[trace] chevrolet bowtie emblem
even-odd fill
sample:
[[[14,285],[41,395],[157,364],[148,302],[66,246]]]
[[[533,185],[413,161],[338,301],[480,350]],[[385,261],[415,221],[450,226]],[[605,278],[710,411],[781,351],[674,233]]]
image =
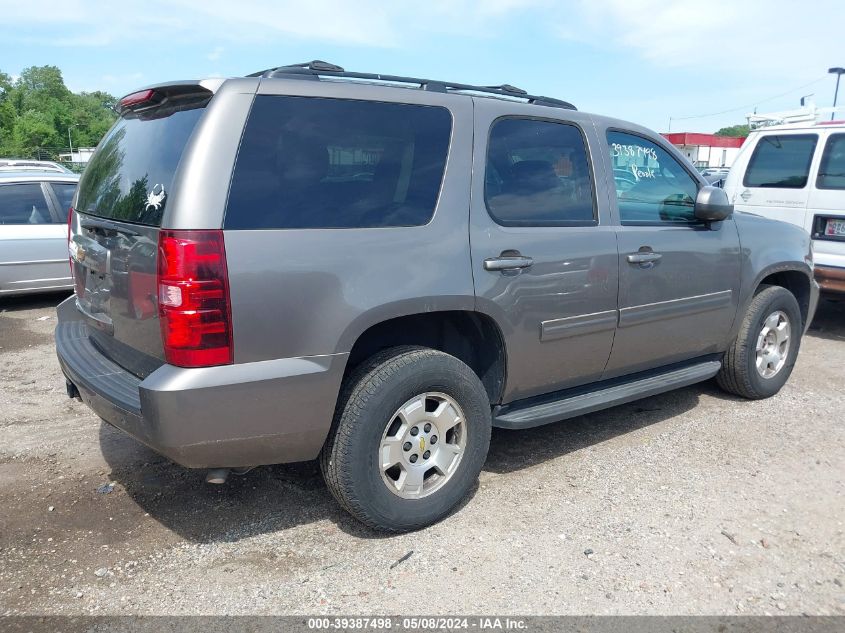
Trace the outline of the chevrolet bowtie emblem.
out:
[[[425,449],[426,444],[425,439],[421,437],[420,440],[420,451],[424,451]]]
[[[86,252],[84,248],[77,244],[71,243],[69,246],[69,251],[71,258],[78,262],[83,262],[86,256]]]

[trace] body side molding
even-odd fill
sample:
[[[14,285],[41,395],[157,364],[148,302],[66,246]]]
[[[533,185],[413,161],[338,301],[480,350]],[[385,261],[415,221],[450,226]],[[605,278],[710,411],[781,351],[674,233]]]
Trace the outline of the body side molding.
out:
[[[618,310],[610,310],[600,312],[544,321],[540,325],[540,340],[544,342],[572,336],[578,336],[616,328]]]
[[[648,304],[627,307],[620,310],[619,323],[620,328],[633,326],[657,320],[671,319],[675,317],[722,309],[730,305],[732,297],[732,290],[725,290],[717,292]]]

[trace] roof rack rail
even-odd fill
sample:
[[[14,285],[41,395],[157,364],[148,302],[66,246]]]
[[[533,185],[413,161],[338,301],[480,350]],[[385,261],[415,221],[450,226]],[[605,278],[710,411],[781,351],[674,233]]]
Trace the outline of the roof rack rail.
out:
[[[830,122],[823,119],[825,115],[830,114],[832,119],[835,112],[845,112],[845,107],[818,108],[812,100],[805,102],[803,97],[801,103],[802,107],[794,110],[760,114],[756,113],[747,114],[746,118],[751,129],[756,129],[773,126],[790,125],[800,126],[809,124],[818,125],[823,125]]]
[[[569,102],[549,97],[528,94],[525,90],[506,84],[491,86],[483,86],[411,77],[346,71],[342,67],[320,60],[313,61],[270,68],[249,74],[248,77],[274,78],[287,78],[317,80],[322,76],[399,83],[416,84],[421,90],[439,92],[462,91],[525,99],[527,103],[574,110],[578,109]]]

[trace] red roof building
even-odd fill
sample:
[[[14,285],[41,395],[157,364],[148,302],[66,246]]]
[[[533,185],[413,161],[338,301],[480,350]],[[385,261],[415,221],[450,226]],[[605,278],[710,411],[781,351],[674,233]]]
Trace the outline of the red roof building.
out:
[[[697,167],[730,167],[746,137],[734,137],[718,136],[713,134],[691,133],[664,133],[663,136],[679,149]]]

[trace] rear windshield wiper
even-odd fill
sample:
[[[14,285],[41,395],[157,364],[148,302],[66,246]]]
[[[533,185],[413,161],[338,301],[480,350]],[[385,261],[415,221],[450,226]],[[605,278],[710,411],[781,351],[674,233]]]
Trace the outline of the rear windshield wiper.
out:
[[[109,231],[117,233],[121,233],[130,236],[137,236],[141,234],[135,230],[108,220],[95,218],[86,218],[81,221],[81,228],[91,230]]]

